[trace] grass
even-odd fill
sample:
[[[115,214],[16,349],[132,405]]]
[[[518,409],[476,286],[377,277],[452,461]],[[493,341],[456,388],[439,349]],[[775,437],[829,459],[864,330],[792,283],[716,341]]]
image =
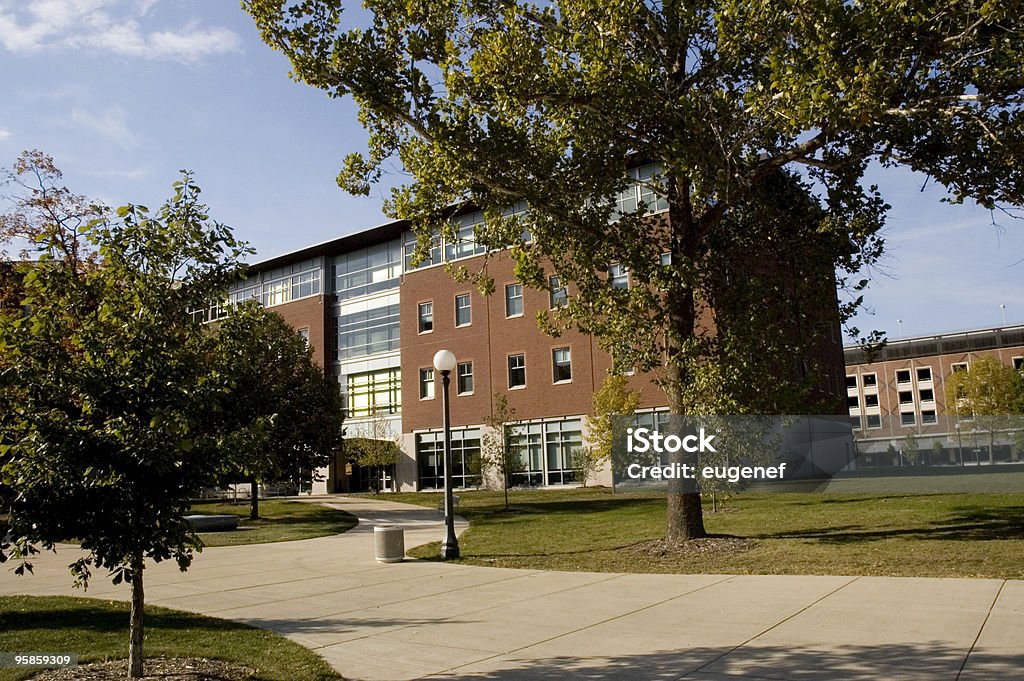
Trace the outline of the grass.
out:
[[[334,681],[342,678],[320,657],[300,645],[268,631],[253,628],[243,624],[189,613],[147,606],[145,613],[146,636],[144,650],[145,657],[203,657],[223,660],[258,669],[254,679],[265,681]],[[129,612],[127,603],[72,597],[42,597],[14,596],[0,598],[0,650],[11,652],[76,653],[81,663],[127,658]],[[38,673],[39,669],[20,670],[0,669],[0,681],[17,681]]]
[[[199,534],[206,546],[223,546],[290,541],[339,534],[356,526],[358,522],[354,516],[346,512],[312,503],[282,500],[261,500],[259,505],[260,519],[249,521],[249,506],[247,502],[235,504],[228,502],[202,502],[193,504],[190,512],[194,514],[233,514],[242,517],[238,530],[230,532],[208,532]]]
[[[708,533],[749,538],[755,545],[748,551],[681,556],[640,549],[639,544],[664,537],[665,497],[651,492],[612,495],[609,489],[599,489],[511,492],[512,513],[505,513],[501,492],[461,492],[460,512],[472,524],[460,540],[462,564],[540,569],[607,572],[868,575],[954,577],[1024,578],[1024,494],[855,494],[839,493],[801,494],[741,494],[730,497],[715,514],[705,500],[705,522]],[[436,507],[438,494],[396,494],[388,499]],[[411,549],[410,555],[434,560],[440,551],[437,543]]]

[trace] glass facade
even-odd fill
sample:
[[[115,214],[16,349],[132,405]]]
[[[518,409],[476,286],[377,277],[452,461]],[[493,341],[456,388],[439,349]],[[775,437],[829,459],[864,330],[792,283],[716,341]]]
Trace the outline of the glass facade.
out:
[[[346,381],[345,404],[347,417],[352,418],[367,417],[399,413],[401,405],[401,384],[400,369],[392,368],[373,372],[348,375]]]
[[[333,291],[340,301],[394,289],[399,286],[399,278],[402,270],[401,243],[399,239],[390,241],[354,251],[335,257],[332,264]]]
[[[564,485],[576,482],[578,478],[572,462],[573,454],[583,447],[581,419],[565,419],[510,425],[508,433],[508,442],[518,463],[511,477],[513,484],[519,486]]]
[[[479,428],[451,430],[452,466],[452,480],[453,488],[478,487],[481,481],[480,472],[481,432]],[[416,451],[419,475],[419,489],[444,489],[444,436],[442,431],[416,434]]]
[[[333,348],[334,358],[339,361],[363,357],[374,354],[399,350],[399,307],[396,294],[394,303],[386,300],[379,306],[353,305],[349,306],[343,305],[336,308],[333,319]]]

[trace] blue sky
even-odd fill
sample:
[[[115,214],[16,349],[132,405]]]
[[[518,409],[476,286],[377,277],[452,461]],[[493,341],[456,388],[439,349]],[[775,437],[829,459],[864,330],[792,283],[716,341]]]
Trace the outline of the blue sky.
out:
[[[0,165],[10,165],[22,149],[38,148],[54,156],[70,188],[114,206],[132,201],[155,207],[166,197],[179,168],[193,169],[214,218],[228,224],[264,258],[385,222],[380,188],[371,197],[351,197],[333,182],[345,154],[364,147],[365,138],[350,100],[331,100],[322,93],[289,80],[287,60],[263,45],[253,24],[233,0],[0,0]],[[875,273],[866,301],[875,314],[856,320],[862,330],[881,329],[892,338],[1001,324],[1004,309],[1007,323],[1024,323],[1024,261],[1024,221],[992,215],[978,207],[941,205],[942,190],[905,171],[877,171],[871,176],[892,206],[887,229],[888,254]]]

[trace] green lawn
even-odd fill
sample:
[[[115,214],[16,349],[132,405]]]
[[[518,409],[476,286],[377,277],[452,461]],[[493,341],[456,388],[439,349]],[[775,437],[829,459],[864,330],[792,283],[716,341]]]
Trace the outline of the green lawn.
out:
[[[804,494],[740,494],[729,498],[716,514],[706,498],[705,524],[710,533],[748,538],[750,547],[741,551],[689,551],[685,557],[662,553],[643,543],[663,537],[665,518],[665,496],[648,493],[612,495],[608,489],[511,492],[513,513],[505,513],[500,492],[463,492],[460,512],[472,524],[460,540],[461,562],[478,565],[561,570],[694,573],[887,575],[900,576],[1024,578],[1024,494],[927,494],[895,495],[826,493]],[[387,499],[436,507],[439,494],[390,494]],[[434,559],[439,551],[437,543],[411,550],[410,555]]]
[[[267,681],[330,681],[342,679],[322,658],[298,644],[270,632],[234,622],[182,612],[147,606],[145,613],[146,636],[144,650],[145,657],[204,657],[224,660],[257,669],[257,674],[251,678]],[[127,603],[82,598],[13,596],[0,598],[0,650],[10,652],[76,653],[80,663],[127,658],[129,613]],[[27,678],[40,670],[0,669],[0,681],[13,681]]]
[[[206,546],[223,546],[288,541],[326,536],[342,533],[356,526],[358,521],[354,516],[343,511],[311,503],[283,500],[261,500],[259,506],[260,520],[249,520],[249,506],[247,502],[234,503],[221,501],[196,503],[192,506],[190,514],[238,514],[242,519],[238,530],[230,532],[209,532],[199,534]]]

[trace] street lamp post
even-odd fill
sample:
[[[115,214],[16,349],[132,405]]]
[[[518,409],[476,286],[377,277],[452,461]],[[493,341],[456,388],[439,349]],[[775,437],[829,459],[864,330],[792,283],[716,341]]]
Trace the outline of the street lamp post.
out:
[[[957,434],[958,440],[958,456],[960,465],[963,466],[964,465],[962,445],[961,429],[961,425],[958,421],[954,426]]]
[[[442,559],[451,559],[460,557],[458,541],[454,528],[452,477],[451,473],[452,467],[451,436],[449,397],[450,374],[455,369],[457,360],[454,354],[447,350],[440,350],[434,355],[433,364],[436,370],[441,374],[442,382],[443,425],[444,441],[444,506],[446,533],[441,549]]]

